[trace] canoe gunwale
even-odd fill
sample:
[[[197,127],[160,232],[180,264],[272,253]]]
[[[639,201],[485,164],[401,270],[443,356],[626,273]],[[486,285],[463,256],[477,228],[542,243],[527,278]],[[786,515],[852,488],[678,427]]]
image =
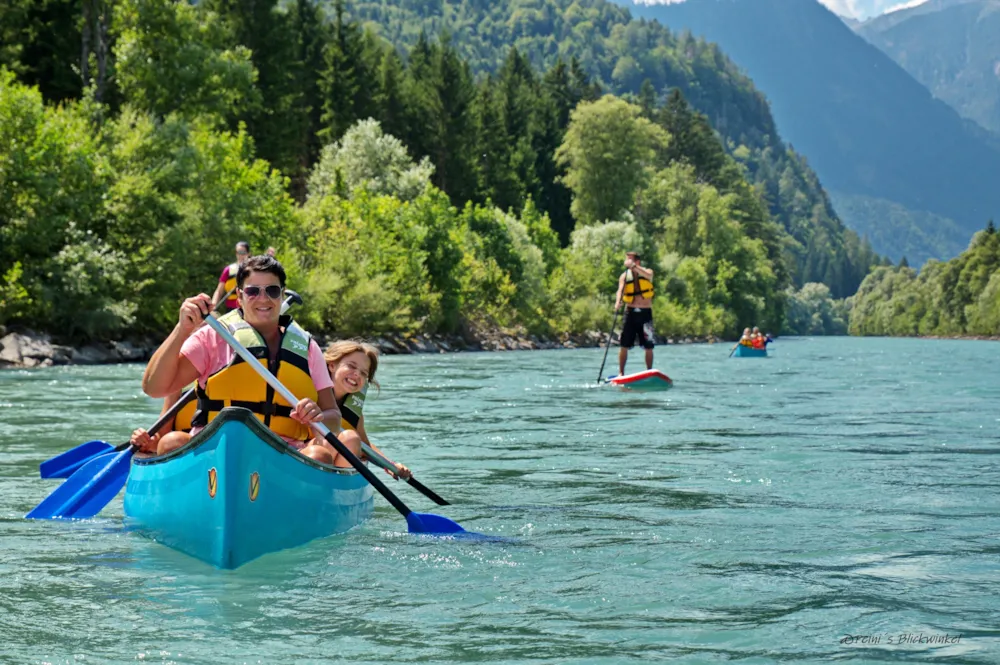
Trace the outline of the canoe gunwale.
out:
[[[132,464],[138,466],[150,466],[168,462],[193,452],[210,440],[217,430],[227,423],[240,421],[262,441],[281,453],[288,455],[295,460],[319,470],[340,475],[357,475],[358,471],[352,468],[335,467],[323,464],[304,455],[294,449],[260,422],[250,410],[240,407],[226,407],[203,429],[196,434],[186,445],[159,456],[141,458],[133,456]]]

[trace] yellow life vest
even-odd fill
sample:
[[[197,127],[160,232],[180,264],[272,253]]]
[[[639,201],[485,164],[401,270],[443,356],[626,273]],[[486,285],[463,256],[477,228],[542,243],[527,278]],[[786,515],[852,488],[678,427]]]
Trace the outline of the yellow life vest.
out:
[[[625,272],[626,279],[623,292],[622,300],[626,303],[632,303],[635,297],[646,298],[652,298],[654,294],[653,284],[643,276],[639,276],[630,269]]]
[[[225,301],[230,311],[239,307],[238,297],[235,290],[237,287],[237,276],[240,265],[239,263],[233,263],[228,266],[228,278],[224,285],[225,293],[233,292]]]
[[[346,394],[342,400],[336,400],[341,413],[341,425],[343,429],[350,430],[357,430],[362,414],[365,398],[368,388],[367,382],[365,386],[360,392]]]
[[[311,429],[290,417],[293,406],[289,404],[268,385],[239,355],[235,355],[233,361],[223,369],[209,377],[204,388],[198,387],[198,412],[193,421],[195,425],[207,425],[225,407],[242,407],[251,410],[262,423],[278,435],[301,441],[311,439]],[[309,371],[308,358],[311,336],[286,315],[281,317],[280,323],[285,330],[281,337],[279,352],[275,362],[270,362],[267,344],[260,334],[243,319],[241,310],[235,310],[218,319],[230,329],[236,339],[256,357],[262,361],[284,386],[300,399],[307,398],[317,401],[318,395]]]
[[[197,408],[197,403],[195,399],[191,399],[176,413],[174,424],[174,430],[188,432],[192,428],[192,424]],[[185,389],[181,396],[188,390],[197,386],[197,380]]]

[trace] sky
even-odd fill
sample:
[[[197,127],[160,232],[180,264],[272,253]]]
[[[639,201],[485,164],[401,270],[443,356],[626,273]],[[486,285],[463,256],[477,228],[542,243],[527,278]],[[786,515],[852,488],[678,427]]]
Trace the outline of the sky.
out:
[[[923,4],[927,0],[818,0],[840,16],[864,20],[878,15],[905,8]],[[642,4],[668,4],[685,1],[683,0],[633,0]],[[805,2],[814,0],[798,0]]]

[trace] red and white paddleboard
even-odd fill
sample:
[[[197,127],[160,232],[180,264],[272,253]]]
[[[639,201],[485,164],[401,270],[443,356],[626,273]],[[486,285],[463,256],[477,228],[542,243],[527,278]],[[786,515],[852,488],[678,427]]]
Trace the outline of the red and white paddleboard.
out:
[[[607,382],[611,385],[617,386],[634,390],[667,390],[673,386],[672,380],[664,373],[656,369],[651,369],[640,372],[622,376],[616,376],[608,378]]]

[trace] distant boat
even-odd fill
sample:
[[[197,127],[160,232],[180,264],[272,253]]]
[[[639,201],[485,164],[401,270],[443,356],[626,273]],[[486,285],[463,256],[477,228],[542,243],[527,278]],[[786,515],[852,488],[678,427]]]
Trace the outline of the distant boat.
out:
[[[356,470],[323,466],[293,450],[246,409],[226,408],[184,447],[160,457],[133,459],[124,499],[125,525],[159,542],[220,568],[233,569],[271,552],[300,546],[314,539],[347,531],[373,515],[373,488]]]
[[[672,380],[664,373],[659,370],[652,369],[640,372],[622,376],[614,376],[607,379],[608,384],[633,390],[651,391],[664,390],[670,389],[673,385]]]
[[[767,352],[766,348],[756,348],[742,344],[738,344],[735,350],[732,354],[732,357],[767,357]]]

